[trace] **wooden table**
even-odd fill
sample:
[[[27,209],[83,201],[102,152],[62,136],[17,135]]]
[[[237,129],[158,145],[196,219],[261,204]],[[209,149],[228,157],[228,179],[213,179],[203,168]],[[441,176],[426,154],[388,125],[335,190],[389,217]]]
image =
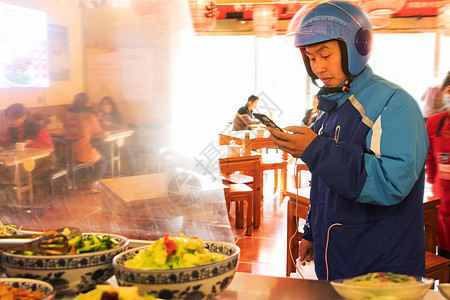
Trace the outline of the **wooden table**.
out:
[[[167,187],[167,181],[163,173],[151,174],[135,176],[122,177],[106,179],[101,180],[100,185],[102,189],[102,212],[104,216],[108,216],[110,214],[122,214],[125,212],[128,216],[130,213],[132,208],[138,208],[144,205],[162,205],[169,202]]]
[[[249,155],[247,156],[232,157],[224,158],[220,158],[219,161],[221,172],[223,174],[231,174],[237,171],[242,172],[249,174],[253,177],[253,181],[252,186],[253,192],[252,203],[249,202],[248,209],[253,208],[252,216],[253,220],[252,221],[254,228],[259,228],[260,224],[261,197],[262,191],[262,184],[261,186],[262,179],[259,177],[262,176],[261,167],[261,155]],[[247,233],[251,235],[251,229],[247,228]],[[235,208],[238,209],[238,204]]]
[[[120,176],[121,163],[120,158],[120,149],[123,144],[123,139],[128,137],[134,134],[134,130],[130,129],[116,129],[118,130],[104,131],[99,134],[92,137],[94,139],[99,139],[108,144],[110,161],[111,177],[115,177],[115,167],[117,162],[117,175]],[[64,138],[65,134],[65,128],[58,128],[56,129],[47,129],[48,134],[53,137]]]
[[[219,145],[229,145],[231,141],[235,141],[236,145],[242,145],[242,141],[244,140],[245,134],[246,132],[250,133],[250,150],[256,150],[264,148],[278,148],[273,142],[270,137],[270,133],[266,130],[263,137],[257,137],[256,131],[248,130],[244,130],[242,131],[231,131],[226,134],[219,134]]]
[[[170,180],[169,175],[164,173],[155,173],[151,174],[104,179],[99,182],[102,189],[102,212],[105,217],[111,214],[123,215],[125,212],[128,217],[133,209],[138,209],[144,207],[163,207],[169,205],[174,205],[173,198],[170,198],[169,184]],[[193,174],[200,181],[202,193],[219,191],[220,189],[223,194],[223,189],[228,187],[219,182],[214,182],[197,174]],[[161,218],[165,216],[160,214]]]
[[[28,172],[23,168],[23,163],[29,160],[36,160],[47,157],[55,150],[52,148],[25,148],[25,151],[18,151],[14,149],[10,150],[4,150],[0,151],[0,165],[7,167],[17,166],[14,172],[14,183],[17,188],[17,197],[19,205],[24,205],[23,201],[22,194],[27,191],[29,192],[29,196],[30,204],[33,204],[33,199],[32,176],[31,172]],[[28,184],[22,184],[21,180],[21,176],[22,172],[27,172],[27,178]]]
[[[250,130],[244,130],[242,131],[231,131],[226,134],[219,134],[219,145],[230,145],[230,141],[234,141],[236,145],[242,145],[246,132],[249,133],[250,140],[249,145],[251,150],[259,150],[265,148],[277,148],[277,145],[274,144],[270,137],[270,132],[265,129],[263,137],[258,137],[256,131]],[[286,196],[287,188],[287,167],[281,169],[281,178],[280,191],[283,196]],[[288,152],[282,152],[282,161],[287,164],[288,156]],[[264,158],[263,156],[262,173],[264,170],[271,169],[270,164],[268,164],[268,168],[264,168]],[[263,176],[260,177],[263,178]]]
[[[134,130],[126,129],[107,131],[103,133],[102,138],[103,141],[109,143],[110,155],[111,178],[115,176],[115,163],[117,163],[117,175],[120,176],[121,163],[120,156],[120,149],[123,145],[123,139],[131,136],[134,132]]]

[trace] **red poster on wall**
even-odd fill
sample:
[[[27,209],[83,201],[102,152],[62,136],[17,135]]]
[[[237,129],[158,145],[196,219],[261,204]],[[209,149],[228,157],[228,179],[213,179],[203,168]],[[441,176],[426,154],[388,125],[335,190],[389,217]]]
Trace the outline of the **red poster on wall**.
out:
[[[438,9],[444,5],[445,1],[443,0],[408,0],[405,5],[396,15],[401,16],[433,16],[438,14]],[[225,4],[216,4],[219,12],[218,19],[238,19],[249,20],[253,19],[253,10],[255,3],[248,3]],[[274,3],[278,11],[278,19],[291,19],[295,14],[305,3],[293,3]]]
[[[438,14],[439,8],[443,6],[445,2],[444,0],[408,0],[405,5],[401,10],[396,13],[396,15],[401,16],[433,16]]]

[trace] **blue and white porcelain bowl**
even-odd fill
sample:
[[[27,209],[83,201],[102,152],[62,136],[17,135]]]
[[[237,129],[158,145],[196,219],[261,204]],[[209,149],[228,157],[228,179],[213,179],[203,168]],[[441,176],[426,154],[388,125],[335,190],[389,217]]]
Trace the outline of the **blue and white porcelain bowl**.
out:
[[[19,234],[19,230],[15,229],[17,228],[6,226],[4,226],[1,231],[0,234],[0,236],[6,236],[15,235]],[[2,266],[1,259],[2,254],[3,250],[0,250],[0,275],[3,274],[4,271]]]
[[[193,299],[197,300],[204,299],[220,293],[230,284],[233,278],[238,264],[240,253],[240,248],[234,244],[223,242],[205,241],[205,247],[211,252],[225,254],[229,256],[222,260],[208,264],[194,267],[176,269],[156,270],[128,268],[124,266],[124,262],[130,259],[138,252],[151,246],[144,246],[128,250],[117,255],[113,260],[114,271],[117,281],[120,286],[137,286],[141,295],[148,293],[158,298],[167,299]]]
[[[112,259],[118,254],[126,250],[129,242],[127,238],[119,235],[99,233],[103,235],[109,236],[121,245],[111,249],[93,252],[79,254],[43,256],[35,256],[18,254],[14,254],[4,251],[2,258],[3,267],[7,277],[31,278],[46,281],[54,286],[57,294],[62,294],[84,292],[94,288],[96,285],[104,282],[114,275],[114,271],[112,265]],[[91,233],[82,233],[85,236]]]
[[[12,286],[16,288],[25,289],[33,291],[39,291],[44,295],[43,300],[51,300],[55,298],[55,292],[54,287],[50,284],[46,282],[40,280],[21,278],[0,278],[0,283],[6,286]]]

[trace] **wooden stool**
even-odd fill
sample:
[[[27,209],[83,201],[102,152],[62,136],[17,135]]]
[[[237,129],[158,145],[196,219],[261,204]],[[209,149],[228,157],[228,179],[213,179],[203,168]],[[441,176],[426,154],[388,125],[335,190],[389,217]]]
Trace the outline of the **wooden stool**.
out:
[[[426,271],[426,277],[432,278],[439,281],[439,283],[449,283],[449,270],[450,260],[432,253],[433,252],[426,251],[425,259]]]
[[[244,202],[247,202],[247,220],[246,235],[250,236],[252,234],[253,222],[253,189],[245,184],[230,184],[228,189],[224,189],[227,209],[228,212],[230,209],[230,202],[236,202],[236,208],[235,212],[236,216],[236,227],[241,228],[243,227],[244,219]]]

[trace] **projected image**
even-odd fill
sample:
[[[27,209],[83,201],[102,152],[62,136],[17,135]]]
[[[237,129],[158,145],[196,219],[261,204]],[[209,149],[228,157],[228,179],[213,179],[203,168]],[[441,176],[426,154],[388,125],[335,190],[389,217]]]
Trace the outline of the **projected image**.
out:
[[[0,88],[17,87],[48,87],[49,83],[48,74],[47,28],[46,14],[44,12],[18,6],[0,3]]]

